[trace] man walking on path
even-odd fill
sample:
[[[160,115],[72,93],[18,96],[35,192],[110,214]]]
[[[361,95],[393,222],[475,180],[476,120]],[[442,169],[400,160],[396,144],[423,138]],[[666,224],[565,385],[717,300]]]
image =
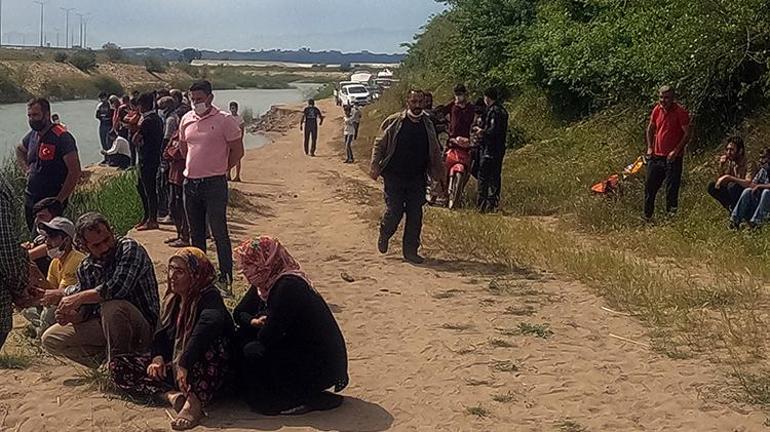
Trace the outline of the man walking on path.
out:
[[[300,130],[303,130],[304,125],[304,149],[306,155],[315,156],[316,147],[318,135],[318,126],[323,124],[324,118],[320,110],[315,105],[315,101],[311,98],[308,102],[308,106],[304,109],[302,119],[300,125]]]
[[[683,168],[683,157],[686,144],[690,137],[690,120],[688,112],[675,101],[675,91],[669,86],[664,86],[659,91],[659,102],[653,110],[646,133],[647,154],[648,158],[644,208],[644,218],[649,221],[654,213],[656,196],[664,181],[666,182],[666,211],[670,214],[677,213],[679,193]]]
[[[406,218],[403,241],[403,256],[408,262],[420,264],[425,261],[418,253],[422,228],[423,208],[428,174],[433,179],[442,181],[444,177],[440,145],[433,124],[423,113],[424,93],[418,90],[413,90],[408,94],[407,110],[390,116],[381,125],[381,134],[375,141],[369,175],[375,180],[382,174],[384,181],[385,201],[387,208],[381,222],[378,244],[378,250],[383,254],[387,252],[390,238],[394,235],[405,212]]]
[[[95,116],[99,123],[98,132],[101,145],[101,150],[105,151],[111,148],[111,144],[109,141],[109,134],[113,127],[113,118],[114,112],[108,99],[108,94],[102,91],[99,95],[99,100],[100,102],[97,108]],[[105,157],[101,164],[107,164],[109,158]]]
[[[231,115],[212,105],[214,97],[210,81],[200,81],[193,84],[190,89],[190,94],[193,110],[184,115],[181,121],[179,133],[180,145],[186,156],[184,190],[184,203],[189,223],[192,245],[206,252],[206,225],[208,220],[216,245],[220,273],[219,280],[222,289],[228,290],[232,280],[232,250],[227,223],[227,211],[228,193],[227,174],[244,155],[241,132],[237,120]]]
[[[505,155],[509,114],[499,102],[499,94],[495,88],[489,88],[484,95],[484,102],[487,107],[482,133],[482,137],[479,161],[478,180],[478,200],[477,205],[480,211],[485,212],[496,211],[499,205],[501,191],[503,159]]]
[[[17,202],[12,190],[4,176],[0,176],[0,347],[1,349],[12,327],[13,304],[24,298],[27,292],[30,266],[27,254],[20,245],[17,220],[18,208]]]
[[[29,230],[33,230],[34,219],[33,208],[35,204],[45,198],[53,197],[66,206],[67,201],[73,192],[80,178],[81,172],[81,167],[75,140],[71,133],[61,125],[54,125],[50,118],[50,104],[48,100],[41,98],[36,98],[28,102],[27,107],[28,122],[32,130],[22,139],[22,143],[18,145],[16,151],[17,161],[27,178],[27,184],[25,192],[25,211],[26,223]]]
[[[159,228],[158,219],[158,201],[157,178],[160,165],[164,128],[163,122],[154,108],[154,95],[150,93],[145,93],[139,96],[139,104],[141,112],[138,135],[134,140],[139,146],[139,166],[138,191],[141,198],[144,211],[143,221],[135,227],[138,231],[155,230]]]

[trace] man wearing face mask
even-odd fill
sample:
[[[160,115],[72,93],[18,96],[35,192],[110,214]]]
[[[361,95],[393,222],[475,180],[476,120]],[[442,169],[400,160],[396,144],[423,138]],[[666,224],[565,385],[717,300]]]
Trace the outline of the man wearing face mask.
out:
[[[421,90],[413,90],[408,93],[407,110],[390,116],[382,123],[381,134],[375,141],[370,169],[372,180],[382,176],[384,180],[385,199],[387,208],[381,222],[378,244],[378,250],[383,254],[388,251],[390,237],[394,235],[405,213],[406,219],[403,241],[403,256],[409,263],[420,264],[425,261],[418,253],[419,248],[427,177],[443,180],[443,169],[440,146],[433,123],[423,114],[424,94]]]
[[[190,98],[194,109],[183,116],[179,130],[180,147],[186,156],[184,176],[184,203],[189,223],[192,245],[206,252],[206,226],[208,220],[216,245],[220,273],[218,283],[219,287],[222,291],[229,292],[233,274],[232,249],[227,223],[227,211],[228,193],[227,174],[240,160],[244,154],[241,130],[235,117],[212,105],[214,97],[211,84],[207,81],[200,81],[193,84],[190,89]]]
[[[89,253],[77,269],[77,285],[67,289],[55,312],[56,324],[52,325],[42,336],[42,346],[51,354],[65,357],[88,367],[98,367],[104,360],[116,355],[143,352],[149,348],[160,311],[158,286],[152,261],[142,245],[130,238],[117,238],[105,217],[96,213],[86,213],[78,219],[75,229],[75,241],[80,249]]]
[[[27,113],[29,124],[32,130],[22,139],[22,143],[17,146],[16,153],[17,161],[27,178],[27,184],[25,192],[25,216],[28,229],[32,231],[34,227],[34,217],[33,208],[35,204],[45,198],[52,197],[66,206],[67,201],[73,192],[79,180],[81,173],[81,167],[75,140],[71,133],[61,125],[54,125],[50,117],[51,109],[48,100],[41,98],[35,98],[27,103]]]
[[[55,322],[55,310],[65,293],[65,289],[78,283],[77,270],[85,256],[81,253],[73,249],[73,241],[75,234],[75,225],[69,220],[62,217],[57,217],[47,222],[40,222],[37,228],[44,237],[47,248],[47,255],[52,259],[44,285],[45,292],[39,303],[41,307],[36,308],[37,316],[29,312],[24,315],[31,322],[38,338]]]

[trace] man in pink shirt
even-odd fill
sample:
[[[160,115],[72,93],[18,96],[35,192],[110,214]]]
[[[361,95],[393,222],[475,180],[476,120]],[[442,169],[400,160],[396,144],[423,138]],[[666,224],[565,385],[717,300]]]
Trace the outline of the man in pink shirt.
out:
[[[207,219],[216,244],[220,274],[219,278],[220,288],[228,289],[232,281],[232,250],[227,223],[228,184],[226,176],[230,169],[236,165],[243,155],[242,133],[236,118],[212,105],[214,99],[211,83],[207,81],[199,81],[190,86],[190,99],[194,109],[184,115],[180,123],[179,134],[182,149],[186,156],[184,191],[185,209],[189,223],[192,245],[206,252],[206,225]]]

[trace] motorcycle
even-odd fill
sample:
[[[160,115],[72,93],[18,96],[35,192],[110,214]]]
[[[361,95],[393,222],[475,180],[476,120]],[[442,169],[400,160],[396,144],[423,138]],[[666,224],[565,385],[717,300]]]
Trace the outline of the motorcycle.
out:
[[[452,209],[458,207],[462,200],[463,193],[471,171],[474,159],[474,153],[477,147],[473,145],[469,139],[464,137],[457,137],[449,140],[449,144],[445,153],[445,165],[447,169],[448,176],[447,199],[447,208]]]

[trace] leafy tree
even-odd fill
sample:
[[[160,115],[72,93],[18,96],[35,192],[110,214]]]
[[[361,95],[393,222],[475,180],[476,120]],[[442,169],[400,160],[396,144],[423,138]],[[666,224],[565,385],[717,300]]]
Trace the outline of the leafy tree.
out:
[[[195,60],[201,59],[202,55],[200,51],[196,49],[192,48],[186,48],[181,51],[181,55],[184,62],[188,63],[188,64]]]
[[[71,56],[70,61],[71,64],[82,71],[87,73],[93,70],[96,66],[96,56],[94,52],[90,50],[80,49],[75,53]]]
[[[65,63],[68,59],[68,55],[64,52],[59,51],[55,53],[54,57],[54,61],[58,63]]]
[[[153,73],[163,73],[167,71],[168,67],[168,62],[162,58],[154,56],[149,57],[145,58],[145,67],[148,72]]]
[[[116,44],[111,42],[106,42],[102,47],[105,54],[110,61],[115,62],[123,61],[125,58],[124,52],[122,51],[121,47]]]

